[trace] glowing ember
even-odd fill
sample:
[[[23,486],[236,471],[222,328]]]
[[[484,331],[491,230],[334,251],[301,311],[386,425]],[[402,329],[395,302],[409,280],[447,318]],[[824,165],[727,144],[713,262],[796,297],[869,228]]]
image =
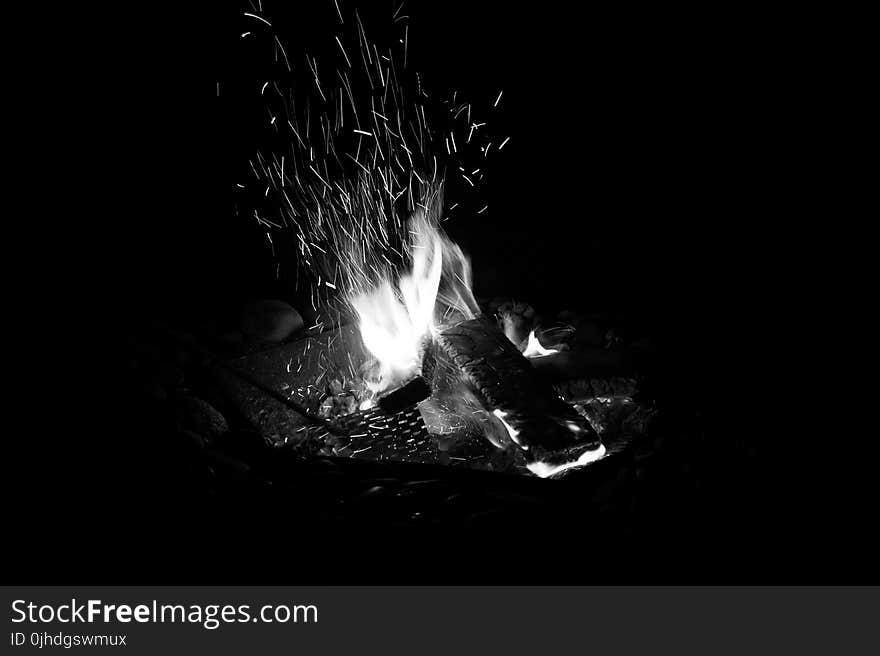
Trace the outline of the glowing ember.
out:
[[[536,358],[558,353],[559,349],[545,349],[540,343],[535,334],[535,330],[532,330],[529,335],[528,339],[528,343],[523,355],[528,358]]]
[[[598,448],[586,451],[575,460],[560,464],[552,464],[544,462],[538,462],[527,464],[526,467],[533,473],[540,477],[545,478],[549,477],[571,468],[583,466],[596,461],[605,456],[606,452],[605,446],[600,444]]]

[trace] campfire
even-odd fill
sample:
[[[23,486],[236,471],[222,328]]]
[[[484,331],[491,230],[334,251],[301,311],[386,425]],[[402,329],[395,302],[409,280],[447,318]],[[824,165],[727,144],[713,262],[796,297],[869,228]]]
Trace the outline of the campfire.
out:
[[[426,92],[418,75],[406,68],[406,35],[382,50],[370,40],[358,17],[340,25],[353,31],[349,39],[335,37],[339,57],[334,77],[319,74],[333,68],[307,56],[306,80],[298,80],[287,95],[276,82],[266,99],[273,129],[286,135],[284,149],[259,153],[249,164],[254,177],[240,188],[254,187],[260,204],[251,212],[273,246],[280,237],[294,244],[316,322],[302,339],[243,358],[237,366],[263,381],[273,394],[261,394],[251,385],[229,384],[243,411],[271,444],[303,453],[457,465],[551,477],[609,455],[622,425],[638,414],[632,379],[607,385],[603,396],[581,370],[561,382],[546,373],[566,361],[565,325],[546,331],[533,315],[525,321],[514,312],[483,307],[475,300],[470,258],[444,233],[443,222],[466,213],[475,218],[488,210],[478,193],[485,172],[511,139],[493,131],[481,113],[499,111],[502,92],[483,110],[456,97],[441,99]],[[269,21],[254,15],[254,30],[281,47]],[[281,49],[285,75],[296,76],[285,50]]]
[[[372,288],[359,288],[344,300],[351,309],[349,323],[289,344],[243,358],[241,364],[322,421],[310,421],[269,398],[253,395],[253,387],[233,385],[245,410],[273,444],[309,455],[401,460],[410,462],[456,464],[496,471],[517,471],[547,478],[601,459],[610,452],[601,435],[609,434],[612,448],[620,448],[647,411],[634,402],[635,380],[619,378],[605,386],[586,379],[553,385],[542,369],[565,354],[563,342],[545,348],[533,327],[519,344],[515,343],[523,321],[504,309],[485,313],[473,296],[470,260],[440,229],[442,193],[434,188],[407,224],[410,237],[404,251],[412,254],[409,265],[380,278]]]

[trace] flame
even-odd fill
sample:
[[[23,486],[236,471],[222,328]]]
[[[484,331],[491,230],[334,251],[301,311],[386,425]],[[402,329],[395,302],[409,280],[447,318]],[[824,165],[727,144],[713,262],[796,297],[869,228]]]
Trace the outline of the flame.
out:
[[[522,445],[518,439],[519,431],[512,427],[505,419],[508,414],[499,409],[494,409],[493,413],[503,424],[505,428],[506,428],[511,439],[524,450],[528,450],[528,445]]]
[[[434,328],[433,314],[442,270],[442,248],[440,242],[435,242],[430,250],[424,247],[414,251],[412,272],[401,277],[398,284],[399,294],[395,292],[390,280],[385,279],[371,292],[355,296],[350,302],[359,316],[359,327],[363,343],[379,364],[378,378],[375,391],[379,391],[405,379],[415,373],[419,365],[419,353],[422,342]]]
[[[606,455],[606,449],[604,445],[600,444],[598,448],[592,450],[588,450],[583,453],[575,460],[560,464],[552,464],[539,461],[525,465],[530,471],[540,477],[544,478],[552,476],[570,468],[579,467],[597,461]]]
[[[540,343],[535,334],[534,329],[529,334],[527,346],[523,354],[526,358],[534,358],[541,357],[557,353],[559,353],[559,349],[545,349]]]
[[[446,324],[473,318],[480,313],[471,291],[470,262],[460,249],[441,232],[436,222],[421,211],[410,219],[409,230],[412,240],[408,247],[412,257],[411,269],[400,276],[395,285],[387,275],[371,290],[351,296],[350,302],[357,315],[363,344],[375,360],[377,370],[369,387],[376,394],[405,381],[417,373],[424,343]]]

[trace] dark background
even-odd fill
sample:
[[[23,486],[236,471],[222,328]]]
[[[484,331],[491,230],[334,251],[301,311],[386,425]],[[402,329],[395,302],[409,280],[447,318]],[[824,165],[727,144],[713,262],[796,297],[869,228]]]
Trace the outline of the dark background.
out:
[[[760,15],[634,7],[602,8],[459,1],[410,5],[410,62],[431,89],[455,89],[476,103],[491,104],[503,88],[500,128],[512,137],[484,187],[490,210],[477,221],[458,216],[447,229],[472,257],[478,296],[513,295],[546,310],[614,311],[656,341],[672,375],[665,382],[702,415],[719,452],[729,449],[732,459],[716,497],[678,518],[691,526],[676,567],[617,571],[622,576],[673,583],[676,572],[694,582],[776,581],[808,573],[825,580],[861,572],[858,558],[843,559],[831,524],[805,528],[821,507],[807,504],[757,457],[778,380],[766,359],[759,362],[748,388],[733,368],[750,336],[763,330],[766,308],[755,303],[752,292],[765,284],[755,267],[778,206],[765,195],[777,182],[778,130],[788,117],[775,106],[787,83],[788,60],[768,57]],[[244,217],[236,216],[234,188],[259,138],[261,59],[238,36],[253,24],[237,2],[204,6],[119,8],[96,25],[98,38],[75,39],[87,62],[55,62],[54,76],[66,113],[44,124],[49,143],[68,154],[77,195],[59,229],[65,266],[85,276],[81,294],[54,296],[55,311],[70,319],[60,347],[57,333],[48,334],[41,352],[57,363],[64,355],[64,397],[32,413],[47,441],[31,442],[37,457],[16,494],[11,525],[17,527],[10,557],[26,581],[177,582],[245,582],[251,563],[235,560],[229,545],[257,547],[264,538],[233,526],[198,537],[191,511],[161,491],[162,471],[114,373],[115,338],[156,318],[185,326],[234,310],[247,298],[274,296],[296,301],[295,291],[277,282],[263,235]],[[538,535],[525,541],[542,556],[519,568],[516,549],[500,564],[486,562],[491,536],[479,536],[474,557],[445,568],[420,566],[416,560],[437,549],[436,536],[375,535],[379,566],[359,573],[365,582],[563,581],[553,558],[563,547]],[[327,37],[336,17],[332,3],[264,3],[290,55]],[[349,577],[352,571],[313,568],[305,545],[300,569],[259,567],[259,583],[286,582],[318,572]],[[361,9],[377,25],[395,9],[382,1]],[[322,535],[338,548],[358,535]],[[442,546],[459,550],[469,536],[453,535]],[[58,200],[43,189],[31,205]],[[399,554],[409,568],[391,563],[388,553]],[[76,143],[59,146],[62,128]],[[699,527],[711,523],[711,540]]]

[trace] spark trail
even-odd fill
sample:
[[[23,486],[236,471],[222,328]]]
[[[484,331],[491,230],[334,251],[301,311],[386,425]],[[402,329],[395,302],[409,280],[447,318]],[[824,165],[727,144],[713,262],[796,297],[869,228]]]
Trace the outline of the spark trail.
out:
[[[371,40],[358,12],[348,17],[341,2],[334,0],[335,33],[327,35],[326,59],[285,49],[276,30],[280,22],[267,15],[261,2],[254,3],[242,18],[251,40],[257,39],[271,50],[278,70],[273,79],[262,81],[257,90],[266,103],[268,123],[280,146],[259,150],[249,162],[250,177],[244,185],[260,203],[249,213],[268,233],[279,233],[297,248],[301,275],[314,310],[332,308],[338,322],[352,310],[350,301],[394,278],[411,264],[420,237],[411,233],[410,220],[415,215],[428,218],[434,229],[449,216],[443,206],[444,198],[455,192],[454,208],[464,203],[475,217],[487,210],[478,193],[493,136],[471,103],[460,102],[455,91],[447,101],[426,92],[420,74],[407,68],[407,56],[412,56],[408,20],[400,5],[381,27],[393,33],[381,44]],[[503,93],[489,99],[491,112]],[[312,328],[320,330],[326,326],[322,318]]]

